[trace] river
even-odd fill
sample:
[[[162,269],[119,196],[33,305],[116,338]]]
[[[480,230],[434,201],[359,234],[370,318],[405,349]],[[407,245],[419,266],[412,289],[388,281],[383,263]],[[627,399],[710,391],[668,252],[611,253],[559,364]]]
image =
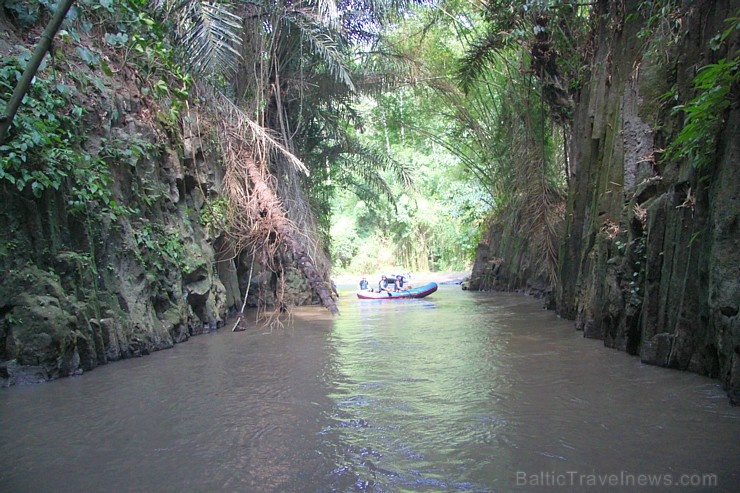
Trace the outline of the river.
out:
[[[246,332],[231,332],[228,327],[146,357],[109,364],[81,376],[43,384],[0,390],[0,492],[313,492],[704,491],[740,492],[740,409],[731,407],[718,382],[692,374],[643,365],[637,358],[604,347],[600,341],[583,339],[572,324],[540,308],[538,301],[516,294],[471,293],[446,284],[425,300],[358,301],[347,287],[338,302],[342,315],[333,319],[320,307],[297,308],[284,327],[250,327]]]

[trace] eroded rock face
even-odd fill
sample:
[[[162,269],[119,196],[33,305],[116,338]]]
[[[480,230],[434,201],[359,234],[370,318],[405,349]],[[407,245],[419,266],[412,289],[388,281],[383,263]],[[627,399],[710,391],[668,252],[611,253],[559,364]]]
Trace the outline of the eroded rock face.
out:
[[[0,292],[0,311],[3,315],[0,333],[0,357],[3,369],[0,373],[0,377],[10,384],[40,381],[77,374],[94,367],[98,364],[96,334],[85,320],[80,308],[65,295],[56,277],[31,265],[25,269],[9,271],[5,274]]]
[[[193,150],[195,158],[187,160],[174,150],[166,148],[161,152],[144,153],[132,162],[114,164],[111,186],[116,201],[133,212],[115,217],[104,213],[92,220],[69,214],[62,194],[49,190],[48,197],[35,202],[19,192],[4,193],[0,210],[0,264],[4,272],[0,290],[0,385],[28,383],[75,375],[111,361],[149,354],[187,340],[191,336],[219,328],[240,296],[232,271],[227,281],[234,292],[227,292],[216,265],[213,239],[200,223],[199,216],[207,194],[216,192],[218,173],[208,171],[209,164],[200,152]],[[148,125],[134,118],[142,108],[130,88],[100,95],[98,106],[116,108],[118,117],[97,128],[88,143],[92,147],[112,138],[141,145],[159,146],[159,138]]]
[[[93,256],[62,252],[44,269],[32,264],[10,268],[4,275],[0,291],[0,378],[5,385],[34,382],[74,375],[111,361],[148,354],[153,351],[169,348],[191,336],[220,328],[229,311],[226,290],[215,269],[214,252],[206,238],[184,222],[170,224],[180,228],[177,237],[184,239],[188,247],[176,248],[181,257],[175,261],[162,252],[148,251],[137,243],[136,232],[142,228],[126,218],[122,228],[101,225],[98,235],[85,239],[98,245]],[[232,301],[239,296],[238,292],[231,295]]]
[[[641,51],[631,31],[641,27],[625,24],[623,32],[599,32],[591,84],[582,92],[575,115],[572,154],[574,160],[566,228],[563,244],[557,302],[560,315],[575,319],[585,336],[603,339],[607,345],[638,355],[645,363],[682,369],[720,378],[734,400],[740,389],[737,361],[740,343],[736,314],[740,300],[739,279],[738,191],[740,187],[738,168],[738,106],[731,107],[719,132],[717,153],[711,166],[695,170],[688,161],[664,162],[658,159],[666,142],[680,124],[660,102],[659,95],[676,88],[682,97],[691,98],[694,68],[716,62],[722,54],[706,49],[711,38],[722,29],[723,19],[731,15],[729,2],[705,2],[701,8],[689,10],[686,36],[678,43],[663,50],[670,63],[656,56],[654,50]],[[597,65],[610,53],[608,67]]]
[[[93,181],[97,191],[102,185],[110,189],[103,202],[90,188],[90,201],[77,200],[75,212],[69,206],[74,186],[80,185],[71,177],[36,194],[31,185],[18,187],[0,178],[0,385],[13,385],[74,375],[111,361],[145,355],[221,327],[230,312],[240,310],[250,271],[250,259],[233,252],[218,227],[209,227],[206,218],[221,192],[224,172],[208,129],[187,114],[159,106],[170,104],[145,92],[132,67],[112,52],[105,55],[112,77],[107,77],[81,57],[74,43],[61,43],[55,48],[64,52],[63,63],[56,67],[54,77],[65,84],[65,93],[83,113],[73,128],[80,138],[76,141],[83,165],[100,166],[106,176],[98,182],[88,169],[84,177]],[[287,263],[280,284],[286,303],[313,303],[313,295],[305,281]],[[8,56],[20,53],[28,39],[0,13],[0,52]],[[256,272],[259,279],[250,286],[250,299],[265,302],[277,291],[272,274]],[[84,46],[97,47],[102,44],[80,32]]]
[[[625,21],[616,31],[605,20],[597,30],[590,76],[577,98],[572,126],[568,204],[560,247],[558,277],[554,298],[559,315],[573,320],[586,337],[604,339],[605,345],[637,355],[645,363],[691,371],[721,379],[733,403],[740,401],[740,215],[740,108],[735,101],[723,114],[723,125],[717,130],[715,157],[711,165],[698,170],[685,160],[661,161],[662,152],[681,126],[681,119],[671,112],[672,105],[685,104],[694,94],[692,80],[698,68],[738,53],[737,35],[719,49],[709,49],[711,39],[727,28],[723,20],[734,15],[730,1],[696,3],[686,13],[679,42],[644,44],[637,35],[643,24]],[[505,223],[494,223],[479,248],[469,289],[499,288],[516,289],[540,283],[543,277],[525,269],[528,252],[525,237],[517,245]],[[608,11],[620,7],[617,3],[601,2],[602,20],[632,15],[639,20],[638,2],[626,2],[627,12]],[[666,104],[660,96],[672,90],[682,99]]]
[[[537,254],[533,252],[527,240],[513,230],[510,223],[502,221],[493,223],[485,233],[476,250],[476,256],[472,270],[471,277],[464,285],[464,289],[485,291],[490,290],[515,291],[543,299],[546,306],[550,306],[552,299],[553,287],[546,273],[537,262]]]

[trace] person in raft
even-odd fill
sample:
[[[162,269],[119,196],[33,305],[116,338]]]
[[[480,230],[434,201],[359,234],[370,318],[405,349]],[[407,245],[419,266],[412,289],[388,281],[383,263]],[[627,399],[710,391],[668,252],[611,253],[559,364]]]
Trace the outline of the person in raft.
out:
[[[363,291],[367,291],[368,289],[368,282],[366,276],[363,276],[359,283],[360,290]]]
[[[390,292],[391,290],[389,287],[389,282],[386,276],[382,275],[380,280],[378,284],[378,292],[386,291]]]
[[[396,280],[395,284],[394,291],[402,291],[409,288],[404,288],[403,278],[404,277],[400,274],[396,276]]]

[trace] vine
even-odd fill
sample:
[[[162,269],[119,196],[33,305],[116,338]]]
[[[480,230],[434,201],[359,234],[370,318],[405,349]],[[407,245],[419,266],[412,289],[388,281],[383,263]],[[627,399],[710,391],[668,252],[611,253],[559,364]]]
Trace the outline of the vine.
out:
[[[200,218],[201,222],[207,231],[212,235],[216,234],[220,231],[228,230],[229,226],[229,209],[230,205],[228,197],[224,196],[219,196],[216,198],[208,201],[201,211]]]

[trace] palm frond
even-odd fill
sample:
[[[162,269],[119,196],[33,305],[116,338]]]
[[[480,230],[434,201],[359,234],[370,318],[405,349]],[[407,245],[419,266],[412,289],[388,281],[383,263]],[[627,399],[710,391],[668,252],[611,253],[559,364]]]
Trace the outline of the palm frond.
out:
[[[456,71],[456,76],[462,89],[467,92],[481,75],[485,73],[486,68],[499,56],[499,52],[511,44],[511,38],[505,33],[489,31],[486,35],[473,41],[470,47],[463,58],[459,61],[459,65]]]
[[[212,0],[154,0],[154,7],[175,20],[175,41],[184,54],[185,59],[193,72],[203,75],[217,73],[215,74],[231,75],[235,73],[241,56],[239,50],[242,44],[241,31],[241,19],[230,11],[226,5]]]
[[[346,185],[352,184],[356,187],[359,183],[363,187],[369,189],[393,202],[395,198],[391,187],[383,177],[382,173],[390,173],[398,183],[402,184],[405,189],[414,188],[413,168],[409,163],[395,160],[383,151],[362,145],[355,140],[351,139],[341,146],[338,153],[330,158],[336,164],[337,172],[336,180]]]
[[[343,84],[348,87],[351,91],[355,91],[355,87],[348,69],[345,63],[346,57],[343,51],[340,38],[334,33],[330,33],[321,27],[312,22],[306,17],[291,16],[286,18],[286,21],[298,28],[302,38],[307,41],[312,50],[326,66],[329,73],[334,77],[336,81]]]
[[[277,139],[269,129],[267,129],[250,119],[246,113],[240,108],[229,98],[220,93],[214,93],[210,88],[203,88],[203,93],[208,94],[212,101],[220,108],[224,118],[230,120],[233,127],[239,129],[244,134],[251,135],[254,141],[258,141],[268,150],[273,150],[279,153],[297,170],[307,175],[310,172],[303,162],[285,148]]]
[[[417,83],[422,76],[422,70],[418,62],[406,54],[380,50],[362,53],[361,58],[357,63],[361,68],[355,79],[358,90],[365,94],[378,95],[391,89]]]

